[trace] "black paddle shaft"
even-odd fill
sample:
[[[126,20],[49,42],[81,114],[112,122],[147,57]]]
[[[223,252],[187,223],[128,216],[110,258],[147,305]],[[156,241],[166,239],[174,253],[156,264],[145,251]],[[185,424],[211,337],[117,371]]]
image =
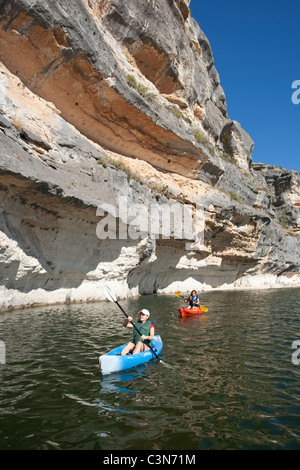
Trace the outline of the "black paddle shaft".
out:
[[[127,314],[122,307],[118,302],[119,301],[115,301],[115,302],[122,311],[127,318],[128,318],[128,315]],[[153,349],[150,344],[150,343],[149,341],[148,345],[151,350],[157,359],[160,360],[159,358]],[[137,327],[135,325],[132,321],[129,322],[132,324],[135,329],[139,334],[141,337],[141,334]]]

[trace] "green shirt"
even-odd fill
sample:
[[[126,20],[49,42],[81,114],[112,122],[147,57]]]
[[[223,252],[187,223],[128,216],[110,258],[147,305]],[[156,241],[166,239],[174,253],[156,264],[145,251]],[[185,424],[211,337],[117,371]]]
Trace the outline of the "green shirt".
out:
[[[140,321],[135,322],[135,326],[136,327],[138,331],[134,328],[133,331],[133,342],[135,345],[139,341],[145,342],[139,337],[142,335],[149,336],[150,334],[150,330],[153,325],[151,321],[149,320],[148,320],[142,325]],[[139,330],[140,334],[138,333]]]

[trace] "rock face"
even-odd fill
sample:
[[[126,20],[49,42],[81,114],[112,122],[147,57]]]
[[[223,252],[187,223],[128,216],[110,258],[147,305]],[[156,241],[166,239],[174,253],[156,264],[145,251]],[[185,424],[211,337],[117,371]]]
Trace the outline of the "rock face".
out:
[[[143,2],[136,0],[76,0],[69,2],[16,0],[3,2],[0,7],[0,189],[1,193],[0,246],[1,310],[42,303],[102,300],[102,284],[111,284],[120,296],[196,289],[299,285],[300,242],[299,237],[300,211],[299,173],[252,162],[253,141],[239,123],[228,118],[225,98],[208,40],[190,14],[188,0],[154,0]],[[179,234],[175,222],[168,234],[137,231],[132,219],[146,220],[153,208],[180,213],[188,208],[194,223],[194,230]],[[120,201],[126,201],[127,219],[122,212]],[[200,233],[201,244],[190,244]],[[201,211],[201,230],[195,227]],[[102,236],[105,221],[107,237]]]

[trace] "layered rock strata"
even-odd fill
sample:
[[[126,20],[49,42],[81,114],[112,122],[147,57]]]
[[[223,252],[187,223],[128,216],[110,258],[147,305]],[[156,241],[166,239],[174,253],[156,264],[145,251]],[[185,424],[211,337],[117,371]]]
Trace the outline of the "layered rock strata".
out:
[[[300,243],[299,238],[299,173],[252,162],[253,141],[240,124],[228,118],[225,98],[208,40],[190,14],[187,0],[153,0],[148,2],[108,0],[77,0],[69,2],[17,0],[1,4],[0,45],[0,183],[1,199],[0,232],[1,243],[0,270],[1,310],[43,303],[102,300],[104,284],[111,284],[120,296],[195,289],[291,286],[299,286]],[[131,232],[132,224],[120,216],[120,200],[125,200],[128,208],[146,208],[148,215],[153,207],[181,209],[187,207],[196,221],[199,209],[204,221],[201,245],[191,248],[197,230],[178,236],[174,226],[167,236]],[[98,206],[111,208],[110,220],[117,233],[99,238],[99,224],[108,214],[97,210]]]

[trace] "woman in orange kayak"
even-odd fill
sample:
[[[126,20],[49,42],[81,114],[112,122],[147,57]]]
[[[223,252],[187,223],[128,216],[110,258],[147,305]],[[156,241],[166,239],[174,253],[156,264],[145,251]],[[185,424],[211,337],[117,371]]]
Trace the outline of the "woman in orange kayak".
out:
[[[137,327],[133,329],[133,340],[126,345],[121,352],[121,355],[125,355],[131,352],[135,354],[146,351],[150,349],[147,343],[154,339],[155,332],[153,323],[149,319],[150,313],[147,309],[143,309],[139,311],[139,320],[135,323],[135,327]],[[123,324],[123,326],[129,328],[133,328],[132,317],[128,316],[128,317]],[[140,333],[139,335],[138,330]]]
[[[194,310],[198,308],[199,306],[199,299],[198,295],[195,290],[192,290],[192,291],[189,297],[188,298],[184,298],[184,301],[187,303],[189,303],[189,308],[192,310]]]

